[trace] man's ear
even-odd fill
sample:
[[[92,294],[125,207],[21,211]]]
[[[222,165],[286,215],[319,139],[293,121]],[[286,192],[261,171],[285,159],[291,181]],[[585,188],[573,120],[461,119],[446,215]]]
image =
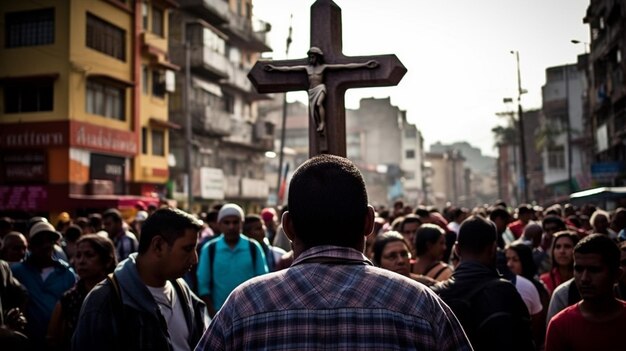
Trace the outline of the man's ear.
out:
[[[368,205],[367,212],[365,219],[364,231],[363,235],[366,237],[372,233],[374,228],[375,218],[375,212],[374,208],[370,205]]]
[[[160,255],[164,250],[165,241],[162,239],[164,238],[159,235],[155,235],[152,239],[150,243],[150,249],[158,255]]]
[[[293,223],[290,216],[289,211],[287,211],[283,213],[281,220],[282,224],[282,228],[289,240],[293,242],[295,237],[295,231],[294,233]]]

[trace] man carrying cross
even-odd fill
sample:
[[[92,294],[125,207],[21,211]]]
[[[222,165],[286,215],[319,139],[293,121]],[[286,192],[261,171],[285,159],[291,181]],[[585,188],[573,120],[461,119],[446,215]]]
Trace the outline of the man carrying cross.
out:
[[[350,69],[366,67],[369,68],[375,68],[379,66],[378,62],[374,60],[370,60],[364,63],[330,64],[324,63],[322,50],[317,47],[312,46],[307,53],[309,65],[283,66],[277,66],[269,64],[263,68],[267,71],[281,71],[285,72],[292,71],[305,70],[308,76],[309,86],[308,92],[309,98],[309,117],[316,123],[316,131],[323,134],[325,123],[325,113],[324,102],[327,91],[324,81],[324,71],[327,69]]]

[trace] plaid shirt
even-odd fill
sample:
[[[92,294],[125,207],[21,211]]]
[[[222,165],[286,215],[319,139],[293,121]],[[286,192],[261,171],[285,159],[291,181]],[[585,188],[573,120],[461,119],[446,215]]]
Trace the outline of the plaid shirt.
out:
[[[456,318],[447,306],[429,289],[414,281],[394,273],[373,266],[363,254],[353,249],[330,246],[319,246],[307,250],[298,257],[290,268],[249,280],[235,289],[220,310],[197,346],[196,350],[416,350],[472,350],[469,342]]]

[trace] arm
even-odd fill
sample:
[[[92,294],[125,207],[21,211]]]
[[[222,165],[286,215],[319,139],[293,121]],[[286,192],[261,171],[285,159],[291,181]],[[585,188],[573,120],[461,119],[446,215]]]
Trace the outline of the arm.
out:
[[[270,72],[274,71],[285,72],[293,71],[306,70],[307,66],[300,65],[298,66],[277,66],[270,64],[268,64],[264,66],[264,70]]]
[[[257,276],[265,274],[269,272],[268,266],[267,265],[267,261],[263,250],[260,245],[256,242],[254,242],[255,246],[255,249],[257,253],[256,255],[256,259],[255,268],[256,266],[255,276]],[[272,254],[271,250],[268,254]]]
[[[209,254],[208,250],[209,245],[208,241],[200,250],[200,255],[196,273],[197,277],[198,287],[198,295],[205,304],[206,304],[208,313],[211,318],[215,315],[216,311],[213,305],[213,301],[210,295],[211,293],[209,285],[210,280],[211,270],[209,259]]]
[[[326,64],[325,67],[329,69],[347,69],[364,68],[369,68],[371,69],[379,67],[379,63],[377,61],[373,60],[369,60],[369,61],[362,63],[358,63],[336,64]]]
[[[60,349],[63,343],[63,338],[65,326],[62,319],[62,306],[59,300],[55,306],[48,327],[46,338],[49,347],[50,347],[54,350]]]
[[[72,338],[71,345],[71,349],[76,351],[81,350],[98,351],[113,350],[118,346],[118,342],[120,330],[115,328],[115,323],[119,318],[114,315],[112,301],[117,298],[113,296],[113,287],[107,283],[103,283],[96,286],[87,296],[83,303],[75,331]]]

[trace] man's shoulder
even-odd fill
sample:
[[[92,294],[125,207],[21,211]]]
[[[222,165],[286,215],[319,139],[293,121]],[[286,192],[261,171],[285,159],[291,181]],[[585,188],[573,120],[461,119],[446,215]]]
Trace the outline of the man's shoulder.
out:
[[[104,279],[104,280],[97,284],[87,295],[83,303],[83,307],[84,313],[101,313],[104,309],[112,300],[115,292],[113,287],[108,279]]]

